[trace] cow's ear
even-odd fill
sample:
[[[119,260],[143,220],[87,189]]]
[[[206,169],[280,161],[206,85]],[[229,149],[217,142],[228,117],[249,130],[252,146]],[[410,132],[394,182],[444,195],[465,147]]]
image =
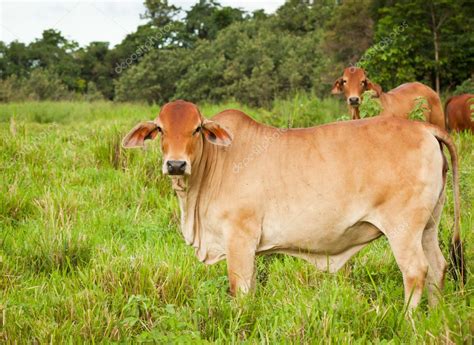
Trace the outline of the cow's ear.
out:
[[[232,141],[232,137],[230,133],[216,122],[208,120],[204,120],[202,127],[202,131],[204,136],[206,140],[213,144],[224,146],[229,146]]]
[[[153,121],[144,122],[140,123],[131,130],[125,137],[122,142],[122,146],[125,148],[129,148],[144,147],[144,141],[150,139],[152,140],[156,138],[160,130],[159,126]]]
[[[380,97],[380,96],[382,93],[383,92],[381,86],[375,83],[374,83],[367,79],[367,89],[369,90],[373,90],[375,92],[376,96],[376,97]]]
[[[342,85],[342,78],[339,78],[334,82],[333,87],[331,91],[332,94],[341,94],[343,92]]]

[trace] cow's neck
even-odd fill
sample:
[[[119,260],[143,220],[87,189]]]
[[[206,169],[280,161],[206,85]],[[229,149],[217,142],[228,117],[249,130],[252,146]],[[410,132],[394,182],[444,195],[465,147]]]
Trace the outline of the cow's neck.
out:
[[[196,203],[198,194],[196,193],[195,188],[190,188],[192,185],[189,177],[178,177],[172,177],[172,186],[175,191],[178,198],[180,209],[180,223],[181,231],[184,237],[187,244],[192,245],[194,241],[194,223],[192,215],[195,208]]]
[[[197,157],[193,166],[192,175],[184,177],[172,177],[172,183],[173,187],[178,197],[180,209],[181,230],[187,244],[192,245],[196,248],[200,245],[200,229],[199,208],[205,205],[201,205],[202,189],[210,182],[217,159],[217,151],[214,145],[203,142],[203,149],[201,155]]]
[[[350,113],[351,115],[351,119],[360,119],[360,114],[359,107],[355,107],[349,106]]]

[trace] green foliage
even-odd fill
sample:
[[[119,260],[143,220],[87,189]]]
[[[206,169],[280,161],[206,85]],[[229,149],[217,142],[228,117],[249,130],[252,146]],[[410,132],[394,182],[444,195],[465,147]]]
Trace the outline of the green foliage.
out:
[[[30,56],[29,57],[31,64],[35,67],[33,71],[38,68],[50,71],[52,75],[58,76],[61,80],[70,90],[75,90],[76,82],[80,74],[80,70],[78,65],[75,60],[73,53],[78,47],[77,43],[73,41],[69,41],[62,36],[60,32],[51,29],[44,31],[41,38],[30,44],[28,48]]]
[[[344,114],[340,116],[335,120],[338,121],[347,121],[351,120],[351,117],[349,115],[345,114]]]
[[[28,95],[28,99],[37,100],[54,100],[67,99],[69,92],[68,94],[67,86],[63,83],[62,79],[52,72],[48,70],[35,69],[30,76],[26,81],[25,86],[25,91]]]
[[[276,13],[272,21],[274,29],[297,35],[304,35],[310,32],[320,31],[332,17],[335,6],[335,2],[331,0],[309,1],[311,0],[287,0],[281,7],[277,9]]]
[[[344,114],[346,111],[345,107],[341,107],[340,103],[334,98],[319,99],[313,95],[306,93],[297,93],[294,97],[286,99],[278,99],[273,102],[273,106],[271,112],[267,112],[262,115],[262,120],[266,123],[271,123],[278,127],[285,128],[296,128],[309,127],[313,126],[317,123],[325,123],[334,121],[338,114]]]
[[[429,110],[428,105],[428,101],[423,97],[417,97],[413,108],[408,115],[408,118],[412,120],[416,120],[423,121],[425,120],[425,115],[424,117],[425,112]]]
[[[70,99],[74,97],[74,94],[70,92],[60,77],[50,70],[42,69],[35,69],[27,79],[23,78],[17,78],[16,76],[12,76],[0,81],[0,101],[7,102],[22,100],[53,100]]]
[[[110,82],[111,75],[110,66],[108,66],[109,60],[109,44],[106,42],[92,42],[86,47],[79,50],[76,54],[76,58],[81,70],[80,77],[77,81],[83,82],[80,86],[75,89],[80,93],[89,93],[89,84],[92,83],[96,89],[93,91],[109,97],[113,94],[113,83]]]
[[[352,63],[356,63],[370,46],[373,38],[373,21],[369,13],[371,0],[351,0],[343,2],[336,8],[333,15],[327,24],[325,34],[324,47],[327,48],[332,55],[332,60],[339,64],[341,69]],[[348,26],[352,29],[347,30]]]
[[[196,4],[192,6],[190,10],[186,12],[185,25],[185,30],[189,40],[188,44],[192,44],[196,39],[215,39],[219,31],[225,28],[234,22],[243,20],[243,11],[239,9],[226,6],[223,7],[213,0],[199,0]]]
[[[103,100],[104,98],[102,94],[98,89],[95,83],[91,81],[87,83],[87,91],[85,97],[86,100],[90,101],[94,101]]]
[[[18,101],[26,98],[26,95],[21,92],[21,81],[14,75],[11,76],[4,79],[0,79],[0,102]]]
[[[453,94],[455,95],[468,94],[474,94],[474,78],[469,78],[467,79],[459,85],[456,88]]]
[[[458,84],[469,77],[474,63],[474,36],[467,33],[468,28],[474,27],[474,18],[470,15],[474,10],[474,2],[465,0],[460,1],[444,0],[403,0],[390,3],[379,8],[379,19],[376,25],[375,38],[375,44],[366,52],[367,58],[363,60],[363,65],[380,85],[389,90],[405,82],[417,80],[435,86],[436,74],[439,74],[441,87],[446,87],[454,84]],[[435,61],[435,40],[439,47],[439,62]]]
[[[30,56],[30,51],[28,47],[24,44],[16,41],[12,41],[8,46],[1,42],[1,47],[2,49],[0,57],[1,64],[0,75],[2,79],[4,79],[11,76],[15,76],[19,78],[27,76],[30,70],[32,62]]]
[[[161,27],[171,23],[174,19],[180,12],[180,8],[168,3],[168,0],[145,0],[144,5],[146,10],[141,19],[149,19],[155,27]]]
[[[254,295],[234,299],[229,296],[225,261],[208,267],[195,258],[193,248],[186,246],[179,231],[178,203],[167,178],[162,176],[160,169],[159,141],[149,143],[146,150],[121,150],[120,140],[137,122],[153,118],[160,109],[137,104],[115,104],[111,102],[25,102],[0,104],[0,324],[0,342],[5,343],[250,343],[438,343],[472,343],[472,301],[474,297],[473,280],[469,279],[462,293],[448,273],[442,303],[436,308],[429,308],[425,299],[409,321],[404,312],[402,278],[386,240],[381,238],[356,255],[345,268],[335,274],[319,272],[310,263],[281,254],[257,258],[257,287]],[[333,121],[333,116],[347,111],[336,99],[319,100],[309,95],[299,94],[293,99],[275,100],[272,111],[249,108],[238,103],[201,105],[202,112],[208,117],[228,107],[243,109],[255,118],[270,124],[286,126],[289,117],[293,125]],[[470,133],[454,134],[453,139],[458,146],[461,174],[461,218],[468,270],[473,270],[474,182],[473,159],[474,141]],[[440,227],[440,240],[443,253],[447,257],[452,232],[453,206],[451,184],[448,176],[447,200]]]
[[[162,103],[173,98],[176,92],[177,85],[176,81],[185,73],[187,65],[191,58],[188,50],[183,48],[174,50],[153,50],[143,58],[142,62],[127,69],[120,78],[116,84],[116,100],[121,101],[141,101]],[[156,64],[157,60],[161,63]]]
[[[209,41],[200,41],[194,50],[192,58],[188,58],[188,50],[185,54],[183,61],[186,61],[187,65],[183,70],[185,70],[177,82],[176,89],[175,98],[187,99],[191,101],[207,101],[211,102],[220,100],[225,97],[225,80],[223,76],[227,64],[225,56],[217,51],[215,45]]]
[[[359,108],[361,118],[372,117],[378,115],[382,112],[383,109],[381,104],[378,98],[375,97],[375,93],[373,90],[369,90],[364,92],[362,96],[362,100],[361,104]]]
[[[289,34],[273,32],[270,23],[258,24],[252,21],[234,23],[220,32],[214,41],[202,40],[198,42],[194,50],[184,48],[168,50],[159,50],[151,52],[138,64],[125,71],[116,84],[117,100],[145,100],[149,102],[162,102],[175,98],[182,98],[194,101],[222,101],[232,99],[251,105],[270,107],[274,97],[284,97],[298,90],[310,91],[316,79],[314,72],[319,64],[312,47],[318,44],[319,36],[310,34],[296,38]]]
[[[474,37],[467,28],[473,27],[473,3],[466,0],[394,1],[366,0],[362,1],[306,0],[287,0],[271,15],[258,10],[251,14],[234,7],[224,6],[213,0],[199,0],[186,12],[164,0],[146,0],[144,18],[147,22],[125,37],[121,43],[111,48],[107,42],[93,42],[83,48],[54,30],[45,30],[40,38],[27,45],[15,41],[8,44],[0,42],[0,96],[2,100],[18,100],[31,98],[28,92],[13,92],[17,83],[24,84],[37,69],[47,71],[62,81],[68,92],[59,87],[57,95],[48,94],[47,99],[70,99],[73,92],[77,98],[91,99],[88,85],[92,82],[96,88],[94,98],[102,97],[124,101],[141,101],[160,103],[179,98],[195,101],[224,101],[235,100],[249,105],[270,108],[275,99],[292,97],[298,93],[312,93],[320,97],[328,95],[334,79],[339,76],[343,67],[353,64],[366,68],[372,80],[389,89],[405,82],[419,80],[435,87],[438,78],[443,89],[448,89],[471,77],[474,60]],[[436,61],[434,50],[435,42],[440,56]]]

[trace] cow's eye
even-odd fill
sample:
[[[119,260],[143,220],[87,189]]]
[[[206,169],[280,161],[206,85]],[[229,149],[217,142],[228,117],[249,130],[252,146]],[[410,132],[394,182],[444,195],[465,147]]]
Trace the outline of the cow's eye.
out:
[[[194,130],[193,135],[195,135],[201,132],[202,128],[202,126],[199,126]]]
[[[342,80],[342,84],[345,84],[347,81],[346,80]]]
[[[158,126],[157,127],[156,129],[159,133],[163,133],[162,128]]]

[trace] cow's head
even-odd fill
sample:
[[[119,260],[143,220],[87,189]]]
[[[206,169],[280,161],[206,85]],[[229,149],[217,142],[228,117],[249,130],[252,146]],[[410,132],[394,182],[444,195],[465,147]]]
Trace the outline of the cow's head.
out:
[[[349,67],[344,70],[343,76],[337,79],[334,83],[332,90],[332,94],[339,94],[344,93],[348,104],[352,107],[358,107],[361,102],[361,98],[363,93],[368,90],[373,90],[376,94],[377,98],[383,92],[380,86],[371,82],[367,77],[365,72],[363,69],[356,67]]]
[[[203,149],[203,139],[213,144],[227,146],[231,144],[232,138],[230,134],[217,123],[206,119],[202,115],[195,104],[179,100],[167,104],[163,106],[157,118],[153,121],[144,122],[139,124],[131,130],[123,140],[122,144],[124,148],[144,147],[144,141],[148,139],[155,139],[159,134],[161,137],[161,148],[163,156],[163,165],[162,170],[164,174],[175,175],[190,175],[193,163],[200,157]]]

